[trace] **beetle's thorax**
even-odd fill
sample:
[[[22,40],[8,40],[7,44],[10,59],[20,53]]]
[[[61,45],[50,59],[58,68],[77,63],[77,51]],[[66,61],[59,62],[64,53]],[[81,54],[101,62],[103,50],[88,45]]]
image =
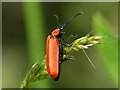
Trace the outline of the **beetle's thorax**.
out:
[[[60,29],[56,29],[52,32],[52,36],[56,36],[56,37],[60,35],[61,32]]]

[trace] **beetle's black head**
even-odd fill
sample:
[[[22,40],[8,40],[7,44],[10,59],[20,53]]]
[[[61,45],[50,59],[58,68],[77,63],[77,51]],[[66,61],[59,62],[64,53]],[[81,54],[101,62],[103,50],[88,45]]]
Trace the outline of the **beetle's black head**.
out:
[[[57,27],[59,30],[63,30],[65,27],[65,25],[60,25]]]

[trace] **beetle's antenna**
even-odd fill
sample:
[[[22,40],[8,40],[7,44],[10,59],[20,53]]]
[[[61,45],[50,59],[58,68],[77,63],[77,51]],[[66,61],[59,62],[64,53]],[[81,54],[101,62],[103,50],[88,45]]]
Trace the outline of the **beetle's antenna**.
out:
[[[76,17],[81,14],[83,14],[83,12],[80,12],[78,13],[74,16],[70,18],[66,24],[64,24],[64,27],[69,24],[71,20],[72,20]]]
[[[82,49],[82,50],[87,58],[88,58],[89,63],[90,62],[94,69],[96,69],[95,65],[93,63],[89,57],[88,56],[84,49]]]
[[[54,15],[56,18],[57,23],[60,27],[59,19],[57,15],[55,13]]]

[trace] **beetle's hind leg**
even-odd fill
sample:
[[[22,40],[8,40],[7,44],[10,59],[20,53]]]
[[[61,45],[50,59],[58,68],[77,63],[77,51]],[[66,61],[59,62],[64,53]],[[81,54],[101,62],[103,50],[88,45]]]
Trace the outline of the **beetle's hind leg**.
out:
[[[62,59],[60,63],[62,63],[69,60],[74,60],[76,59],[72,56],[69,56],[69,57]]]

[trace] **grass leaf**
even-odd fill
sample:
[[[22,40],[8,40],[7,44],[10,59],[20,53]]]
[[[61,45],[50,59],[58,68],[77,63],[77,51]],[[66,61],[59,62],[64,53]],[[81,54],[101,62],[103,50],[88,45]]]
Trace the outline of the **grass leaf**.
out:
[[[118,41],[117,34],[117,30],[114,29],[113,26],[111,26],[107,20],[99,13],[95,13],[93,16],[93,20],[92,25],[93,23],[93,28],[95,31],[96,35],[100,35],[104,36],[102,43],[100,46],[99,48],[98,46],[99,55],[100,53],[101,59],[99,60],[102,60],[104,64],[104,67],[105,65],[107,71],[112,78],[115,83],[116,86],[118,86]]]

